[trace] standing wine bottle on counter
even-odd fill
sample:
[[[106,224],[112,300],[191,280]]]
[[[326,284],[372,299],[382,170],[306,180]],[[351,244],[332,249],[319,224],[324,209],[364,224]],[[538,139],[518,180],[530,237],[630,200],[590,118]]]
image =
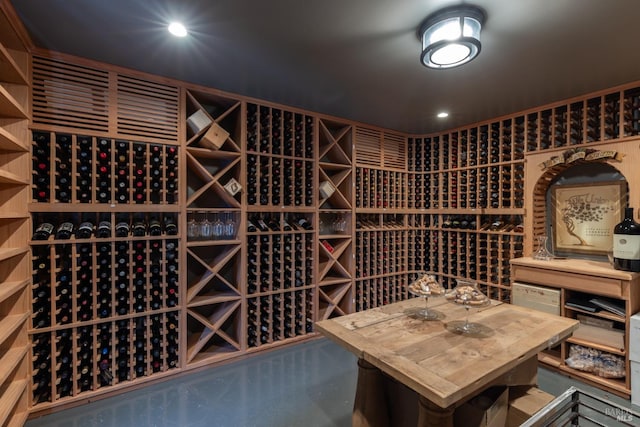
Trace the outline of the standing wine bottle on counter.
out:
[[[633,208],[625,208],[625,212],[624,219],[614,227],[613,244],[613,264],[615,269],[634,272],[640,272],[640,224],[636,223],[633,218]]]

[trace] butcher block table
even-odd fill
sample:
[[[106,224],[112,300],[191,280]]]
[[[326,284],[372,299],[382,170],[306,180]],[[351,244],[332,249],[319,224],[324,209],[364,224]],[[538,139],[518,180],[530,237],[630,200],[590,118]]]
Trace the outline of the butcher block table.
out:
[[[427,321],[416,315],[417,309],[424,307],[424,299],[413,298],[404,301],[316,323],[317,330],[358,356],[358,382],[352,420],[353,426],[392,426],[400,424],[388,418],[393,409],[388,407],[383,388],[384,378],[390,378],[416,392],[419,397],[417,426],[453,426],[454,409],[489,387],[509,384],[509,377],[526,365],[537,367],[537,353],[567,338],[578,325],[579,321],[492,300],[490,306],[479,309],[470,308],[468,320],[482,325],[487,331],[476,336],[462,335],[447,327],[448,322],[465,320],[465,309],[442,298],[429,298],[429,308],[442,313],[441,320]]]

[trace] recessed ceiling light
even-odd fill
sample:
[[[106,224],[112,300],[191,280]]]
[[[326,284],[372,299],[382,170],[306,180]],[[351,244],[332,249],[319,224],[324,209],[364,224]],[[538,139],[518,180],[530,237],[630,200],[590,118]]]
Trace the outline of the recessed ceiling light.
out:
[[[169,32],[175,36],[178,37],[184,37],[187,35],[187,31],[183,24],[182,24],[178,22],[172,22],[168,27]]]
[[[444,118],[448,117],[449,114],[446,112],[441,112],[437,114],[437,117],[440,118]]]

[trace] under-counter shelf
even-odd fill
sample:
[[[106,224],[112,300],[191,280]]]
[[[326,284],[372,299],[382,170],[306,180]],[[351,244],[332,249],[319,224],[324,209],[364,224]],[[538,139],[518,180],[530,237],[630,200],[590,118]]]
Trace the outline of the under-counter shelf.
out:
[[[567,317],[583,319],[591,328],[599,324],[603,331],[594,333],[587,329],[588,335],[570,337],[560,345],[560,354],[550,355],[544,351],[538,359],[548,366],[565,372],[576,378],[624,397],[629,398],[631,391],[629,349],[629,339],[630,317],[640,310],[640,274],[616,270],[607,263],[581,259],[561,259],[546,261],[524,257],[511,260],[512,280],[560,290],[560,315]],[[624,367],[624,378],[607,378],[569,367],[566,361],[574,344],[619,358]],[[606,299],[624,309],[624,316],[599,309],[594,304],[591,311],[567,303],[573,299],[577,305],[596,297]],[[612,334],[606,335],[609,339],[600,343],[595,340],[609,331],[608,327],[613,327],[615,321],[616,328],[621,328],[619,333],[620,341],[610,339]],[[621,349],[612,344],[621,344]]]

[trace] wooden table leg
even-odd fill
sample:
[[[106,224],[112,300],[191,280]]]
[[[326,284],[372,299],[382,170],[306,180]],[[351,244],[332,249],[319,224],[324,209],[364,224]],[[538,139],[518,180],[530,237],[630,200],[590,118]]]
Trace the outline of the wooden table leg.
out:
[[[352,427],[389,427],[389,415],[385,391],[383,374],[379,369],[362,359],[358,359],[358,378],[352,418]]]
[[[442,408],[421,396],[420,395],[419,402],[418,427],[453,427],[453,421],[454,407]]]

